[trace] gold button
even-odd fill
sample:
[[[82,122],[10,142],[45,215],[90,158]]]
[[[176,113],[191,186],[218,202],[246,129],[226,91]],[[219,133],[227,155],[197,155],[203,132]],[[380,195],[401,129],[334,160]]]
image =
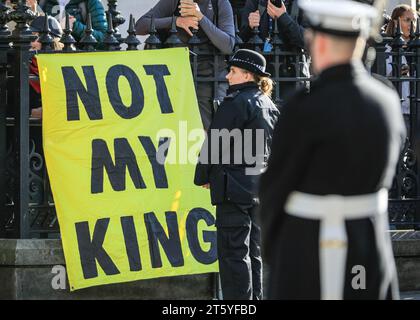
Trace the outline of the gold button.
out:
[[[347,242],[345,241],[333,239],[331,240],[326,240],[320,241],[320,247],[323,248],[331,248],[335,249],[348,247],[347,246]]]

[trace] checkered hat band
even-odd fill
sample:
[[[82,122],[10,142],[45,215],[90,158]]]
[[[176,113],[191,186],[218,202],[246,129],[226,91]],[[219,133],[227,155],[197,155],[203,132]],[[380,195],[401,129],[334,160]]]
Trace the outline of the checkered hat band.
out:
[[[235,58],[230,61],[231,62],[238,62],[248,64],[253,66],[257,68],[263,72],[264,72],[264,67],[260,65],[253,63],[249,61],[236,58]]]

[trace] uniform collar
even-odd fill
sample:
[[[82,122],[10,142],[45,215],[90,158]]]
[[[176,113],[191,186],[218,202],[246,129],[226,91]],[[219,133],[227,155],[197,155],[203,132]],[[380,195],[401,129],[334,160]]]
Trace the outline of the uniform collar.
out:
[[[231,86],[228,88],[227,93],[228,95],[236,91],[240,91],[245,90],[251,88],[257,88],[258,90],[258,84],[255,82],[245,82],[247,83],[243,83]]]
[[[363,64],[360,60],[355,60],[345,64],[336,65],[323,70],[319,76],[318,80],[323,82],[324,81],[333,81],[347,79],[352,79],[360,75],[367,74],[367,70],[365,68]]]

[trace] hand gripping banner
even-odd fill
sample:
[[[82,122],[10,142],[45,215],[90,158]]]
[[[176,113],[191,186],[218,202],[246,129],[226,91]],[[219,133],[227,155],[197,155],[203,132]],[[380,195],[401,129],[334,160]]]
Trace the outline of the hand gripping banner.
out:
[[[208,190],[194,185],[193,181],[196,162],[204,137],[189,61],[188,48],[178,48],[149,51],[105,52],[56,54],[42,54],[38,56],[43,108],[43,139],[46,162],[61,232],[63,247],[71,290],[99,285],[160,277],[218,272],[215,220]]]

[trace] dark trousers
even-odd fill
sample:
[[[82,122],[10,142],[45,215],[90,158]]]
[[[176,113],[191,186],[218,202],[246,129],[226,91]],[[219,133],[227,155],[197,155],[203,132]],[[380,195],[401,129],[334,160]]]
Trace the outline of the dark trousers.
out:
[[[246,206],[229,203],[225,203],[217,206],[216,213],[217,239],[219,266],[219,271],[222,289],[223,299],[228,300],[259,300],[263,299],[262,278],[261,240],[260,229],[256,222],[256,206]]]

